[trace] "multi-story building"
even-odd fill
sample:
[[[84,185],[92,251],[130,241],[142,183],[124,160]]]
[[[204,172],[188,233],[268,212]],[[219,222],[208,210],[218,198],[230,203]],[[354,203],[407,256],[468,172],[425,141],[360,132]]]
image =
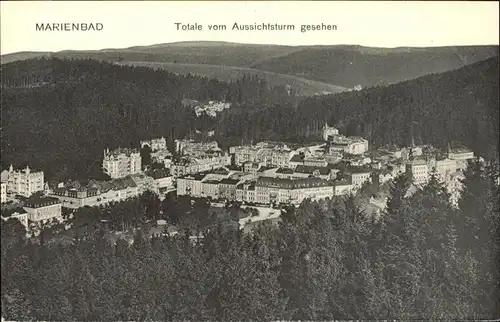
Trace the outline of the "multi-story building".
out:
[[[137,194],[142,194],[147,191],[149,191],[157,194],[160,192],[159,191],[156,185],[154,178],[141,173],[142,174],[134,174],[129,177],[133,180],[137,187]]]
[[[38,171],[34,172],[28,167],[22,170],[14,170],[12,164],[9,168],[7,182],[7,194],[14,196],[19,195],[25,197],[30,197],[33,193],[45,190],[44,189],[44,175],[43,171]]]
[[[404,161],[410,160],[410,156],[417,157],[422,157],[423,155],[423,148],[419,146],[413,146],[409,147],[406,147],[401,149],[401,156]]]
[[[373,181],[372,180],[372,173],[371,169],[360,168],[356,168],[352,167],[354,168],[349,168],[346,172],[347,175],[351,182],[354,189],[357,189],[361,187],[364,183]]]
[[[17,208],[14,208],[2,210],[2,219],[6,221],[10,219],[17,219],[27,230],[29,227],[28,219],[28,215],[27,211],[20,207],[15,207]]]
[[[173,189],[174,187],[174,179],[173,177],[167,169],[159,169],[157,170],[152,170],[147,173],[149,177],[153,178],[154,182],[153,190],[152,191],[159,194],[163,194]]]
[[[207,151],[220,151],[217,141],[200,142],[192,140],[174,140],[177,153],[182,155],[186,155],[197,156],[206,154]]]
[[[7,183],[5,182],[1,182],[1,191],[0,189],[1,195],[1,202],[2,204],[7,202]]]
[[[235,146],[230,148],[230,154],[234,154],[234,161],[236,165],[241,165],[248,162],[255,162],[258,151],[259,153],[259,148],[255,146]]]
[[[406,165],[406,172],[412,180],[415,185],[422,185],[427,183],[429,178],[429,168],[427,163],[423,160],[418,159],[408,162]]]
[[[331,182],[316,178],[294,179],[288,179],[264,177],[257,178],[257,181],[255,187],[255,202],[262,204],[288,204],[299,205],[305,198],[316,199],[320,199],[333,196],[333,186]]]
[[[96,181],[91,181],[87,186],[82,186],[78,183],[69,184],[63,187],[54,188],[50,195],[50,196],[59,200],[65,208],[75,209],[86,206],[91,207],[105,205],[112,202],[119,202],[130,198],[137,197],[148,184],[144,184],[140,190],[136,182],[141,180],[137,178],[134,180],[131,175],[124,178],[120,178],[109,181],[104,181],[100,182]]]
[[[34,197],[27,200],[24,205],[24,209],[28,214],[28,220],[32,222],[39,223],[45,223],[50,222],[54,219],[61,221],[62,219],[62,204],[58,199],[49,197]]]
[[[157,163],[164,164],[165,169],[166,168],[170,168],[171,165],[173,161],[172,160],[173,157],[171,153],[167,150],[160,150],[151,153],[151,161]]]
[[[339,180],[340,181],[335,181],[333,184],[333,194],[336,196],[341,196],[350,194],[354,189],[354,187],[351,183],[347,181],[343,181]]]
[[[151,140],[147,140],[143,141],[140,142],[141,148],[144,148],[145,146],[149,146],[152,152],[158,151],[167,150],[166,141],[167,140],[163,137],[160,138],[155,138]]]
[[[234,154],[234,160],[235,164],[240,165],[244,164],[248,162],[257,163],[267,166],[282,167],[288,167],[289,161],[293,154],[292,150],[285,144],[273,142],[261,142],[255,145],[245,146],[236,146],[230,148],[230,154]]]
[[[251,181],[252,182],[245,182],[238,184],[237,188],[236,189],[236,199],[245,203],[255,203],[255,192],[256,194],[255,186],[255,182]]]
[[[108,148],[104,151],[103,168],[104,173],[108,174],[112,179],[121,178],[133,174],[141,172],[141,157],[139,152],[135,149],[120,149],[120,148],[110,152]]]
[[[247,161],[243,165],[243,171],[249,173],[250,173],[256,176],[261,166],[259,163]]]
[[[219,184],[220,180],[210,179],[202,181],[202,196],[206,198],[211,198],[215,200],[219,199]]]
[[[283,178],[305,178],[314,177],[319,178],[325,180],[331,180],[335,179],[337,174],[340,171],[336,169],[332,169],[328,167],[318,167],[302,165],[298,165],[293,169],[285,168],[281,168],[276,171],[276,177]]]
[[[332,138],[329,142],[329,152],[330,154],[338,152],[342,152],[350,154],[357,155],[362,154],[368,151],[369,145],[367,140],[361,137],[346,137],[342,135],[337,135]]]
[[[469,160],[473,160],[475,158],[474,153],[473,151],[465,147],[456,147],[458,148],[449,149],[448,154],[448,159],[455,160],[456,160],[458,169],[466,169],[468,164]]]
[[[437,160],[435,161],[433,166],[435,169],[441,180],[446,181],[450,180],[451,179],[451,175],[457,171],[457,161],[455,160],[448,159],[445,159],[441,160]]]
[[[236,200],[236,190],[237,186],[240,181],[240,180],[228,178],[224,179],[219,182],[219,198],[222,199],[232,200]]]
[[[195,158],[191,157],[185,157],[170,167],[170,171],[174,177],[179,177],[184,175],[197,173],[209,171],[220,168],[231,164],[231,158],[227,155],[216,155],[214,156],[208,156]]]
[[[322,132],[323,132],[323,137],[324,141],[328,141],[330,138],[331,137],[338,135],[339,135],[339,130],[333,127],[329,127],[327,123],[325,123],[325,127],[324,125]]]
[[[474,159],[474,152],[471,150],[467,148],[463,147],[457,147],[459,148],[449,149],[448,154],[448,158],[452,160],[467,160]]]
[[[205,177],[207,173],[198,173],[194,174],[190,174],[177,178],[177,195],[188,195],[194,197],[200,197],[204,196],[202,186],[202,181]]]
[[[326,167],[328,164],[324,156],[310,156],[308,157],[303,154],[295,154],[290,158],[289,163],[289,167],[293,169],[300,165],[311,167]]]

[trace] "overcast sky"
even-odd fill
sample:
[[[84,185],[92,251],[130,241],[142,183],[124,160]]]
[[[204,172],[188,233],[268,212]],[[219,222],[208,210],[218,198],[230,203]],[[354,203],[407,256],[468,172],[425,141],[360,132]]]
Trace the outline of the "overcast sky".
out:
[[[337,2],[316,1],[298,2],[279,1],[273,2],[230,2],[226,1],[214,2],[114,1],[76,1],[1,1],[1,54],[23,51],[87,50],[109,48],[116,48],[172,42],[202,40],[248,43],[294,45],[319,45],[352,44],[378,47],[472,45],[499,44],[499,6],[497,2],[401,2]],[[59,23],[64,22],[98,22],[104,25],[103,31],[94,32],[78,32],[36,31],[35,23]],[[235,21],[242,24],[267,23],[294,24],[296,31],[230,31]],[[337,31],[300,32],[300,24],[337,24]],[[176,31],[175,22],[204,24],[205,31]],[[228,24],[228,31],[208,31],[208,24]]]

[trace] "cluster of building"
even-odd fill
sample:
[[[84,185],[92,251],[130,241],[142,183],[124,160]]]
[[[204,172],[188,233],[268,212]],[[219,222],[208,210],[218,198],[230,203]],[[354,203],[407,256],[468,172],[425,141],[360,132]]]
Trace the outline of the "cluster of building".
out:
[[[61,208],[76,209],[87,206],[99,206],[137,196],[148,190],[161,196],[175,189],[178,195],[209,198],[215,201],[236,200],[249,204],[270,205],[289,204],[298,205],[306,198],[315,200],[354,193],[366,183],[382,184],[404,173],[408,174],[416,187],[427,184],[433,170],[447,186],[454,203],[458,200],[461,187],[462,170],[466,167],[467,161],[474,158],[474,153],[466,148],[447,149],[446,153],[438,151],[429,146],[414,146],[407,148],[388,147],[370,151],[367,139],[359,137],[350,137],[339,134],[339,130],[326,124],[322,131],[323,142],[302,146],[278,142],[268,142],[230,147],[228,152],[222,151],[216,141],[199,142],[192,140],[175,140],[175,150],[170,153],[164,137],[139,142],[142,149],[147,146],[151,149],[152,162],[163,164],[163,169],[143,169],[140,152],[136,149],[104,150],[102,169],[112,179],[107,181],[91,181],[84,184],[77,182],[60,183],[54,188],[44,183],[43,171],[32,171],[29,167],[15,171],[12,166],[2,173],[2,204],[15,197],[24,198],[23,211],[11,212],[8,217],[16,217],[24,223],[28,221],[45,221],[61,217]]]
[[[195,114],[199,117],[205,114],[211,117],[216,117],[218,113],[222,112],[222,111],[231,107],[231,103],[226,102],[212,101],[208,101],[208,103],[202,103],[195,100],[185,99],[182,102],[183,106],[194,109]]]
[[[173,177],[177,178],[178,177],[189,174],[193,174],[211,170],[230,165],[231,163],[231,159],[229,155],[221,150],[216,141],[200,142],[192,140],[175,140],[175,148],[179,158],[170,167],[170,171]]]

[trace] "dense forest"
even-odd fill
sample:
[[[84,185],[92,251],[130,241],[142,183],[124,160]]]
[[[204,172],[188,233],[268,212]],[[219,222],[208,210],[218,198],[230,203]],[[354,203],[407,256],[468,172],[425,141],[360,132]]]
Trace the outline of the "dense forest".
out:
[[[497,57],[445,73],[430,75],[389,86],[369,88],[364,90],[310,98],[301,101],[296,108],[291,110],[280,106],[241,111],[239,116],[235,110],[228,110],[219,121],[219,129],[228,137],[241,135],[242,130],[244,137],[284,139],[294,139],[310,136],[317,138],[317,133],[327,120],[330,125],[335,125],[345,134],[362,136],[368,139],[373,148],[389,144],[408,145],[411,141],[410,133],[413,126],[415,142],[419,144],[431,144],[444,149],[449,142],[458,142],[474,149],[477,154],[487,158],[498,158],[499,108],[499,66]]]
[[[197,130],[215,130],[215,138],[223,148],[236,144],[255,142],[268,139],[300,142],[320,139],[318,133],[325,121],[340,128],[342,134],[366,136],[373,148],[389,144],[406,145],[410,143],[410,131],[412,126],[416,143],[432,144],[443,148],[450,142],[458,142],[474,149],[477,154],[489,159],[498,157],[499,87],[498,77],[499,69],[497,57],[445,73],[430,75],[390,86],[369,88],[359,91],[300,99],[283,87],[270,88],[265,82],[254,77],[248,77],[229,83],[189,75],[181,76],[141,67],[127,67],[89,60],[36,59],[2,65],[2,168],[11,163],[45,169],[48,178],[60,180],[96,177],[101,173],[100,166],[103,148],[137,146],[139,140],[164,135],[169,141],[192,135]],[[216,118],[205,116],[197,118],[194,112],[180,104],[183,98],[200,100],[225,100],[232,103],[232,108],[219,113]]]
[[[193,110],[180,104],[185,97],[203,102],[210,100],[225,100],[236,106],[248,104],[255,106],[286,102],[295,98],[283,87],[270,88],[258,78],[245,77],[233,83],[226,83],[190,75],[179,76],[163,71],[155,71],[146,68],[117,66],[109,63],[87,60],[37,59],[2,65],[2,167],[6,168],[11,163],[18,165],[29,164],[32,168],[42,168],[50,179],[59,179],[95,177],[99,175],[103,148],[138,147],[139,140],[162,136],[170,139],[181,138],[195,131],[196,116]]]
[[[25,241],[19,222],[15,230],[12,221],[2,222],[1,269],[2,316],[8,320],[92,321],[133,320],[195,320],[244,321],[249,320],[416,319],[494,319],[500,316],[499,236],[500,214],[498,192],[498,165],[483,166],[479,163],[471,163],[465,174],[463,194],[457,210],[450,204],[448,195],[434,175],[426,187],[409,197],[404,197],[409,185],[408,178],[401,176],[391,183],[388,207],[379,219],[369,218],[355,206],[352,195],[342,200],[304,201],[300,207],[286,210],[278,227],[264,224],[248,235],[217,220],[206,220],[210,215],[206,204],[195,205],[189,213],[195,226],[202,230],[204,238],[192,243],[187,236],[169,237],[146,236],[139,229],[131,243],[121,239],[112,244],[104,237],[110,227],[100,224],[90,224],[91,219],[104,212],[86,209],[76,215],[87,221],[85,234],[76,235],[70,243]],[[179,209],[191,206],[167,199],[161,204],[146,201],[125,203],[115,209],[109,218],[138,218],[143,214],[151,218],[161,207],[165,218],[175,223]]]

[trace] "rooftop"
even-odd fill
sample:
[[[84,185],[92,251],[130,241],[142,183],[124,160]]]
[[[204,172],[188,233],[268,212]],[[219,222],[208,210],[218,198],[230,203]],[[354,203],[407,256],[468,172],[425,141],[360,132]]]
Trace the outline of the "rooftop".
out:
[[[57,198],[47,197],[43,197],[35,196],[37,197],[32,197],[27,199],[25,202],[25,207],[30,208],[39,208],[56,204],[60,204],[59,200]]]
[[[294,170],[287,168],[279,168],[276,172],[276,173],[285,174],[293,174],[294,172]]]
[[[203,181],[203,183],[208,184],[219,184],[221,180],[216,180],[213,179],[209,180]]]
[[[147,175],[154,178],[155,179],[159,179],[163,178],[168,177],[170,176],[170,172],[168,169],[164,168],[165,169],[161,169],[149,170],[151,171],[147,172]]]
[[[240,180],[232,179],[224,179],[220,181],[220,184],[232,185],[236,185],[239,181]]]
[[[314,174],[314,172],[318,171],[320,175],[328,175],[330,172],[330,168],[326,167],[318,167],[302,165],[298,165],[295,170],[295,172],[299,173]]]
[[[27,213],[26,210],[21,207],[17,206],[15,207],[6,209],[2,209],[1,214],[2,217],[7,218],[11,216],[16,213],[23,214]]]
[[[259,177],[256,182],[256,186],[271,187],[280,188],[295,189],[313,187],[327,186],[331,186],[331,182],[317,178],[308,178],[290,179],[266,177]]]

